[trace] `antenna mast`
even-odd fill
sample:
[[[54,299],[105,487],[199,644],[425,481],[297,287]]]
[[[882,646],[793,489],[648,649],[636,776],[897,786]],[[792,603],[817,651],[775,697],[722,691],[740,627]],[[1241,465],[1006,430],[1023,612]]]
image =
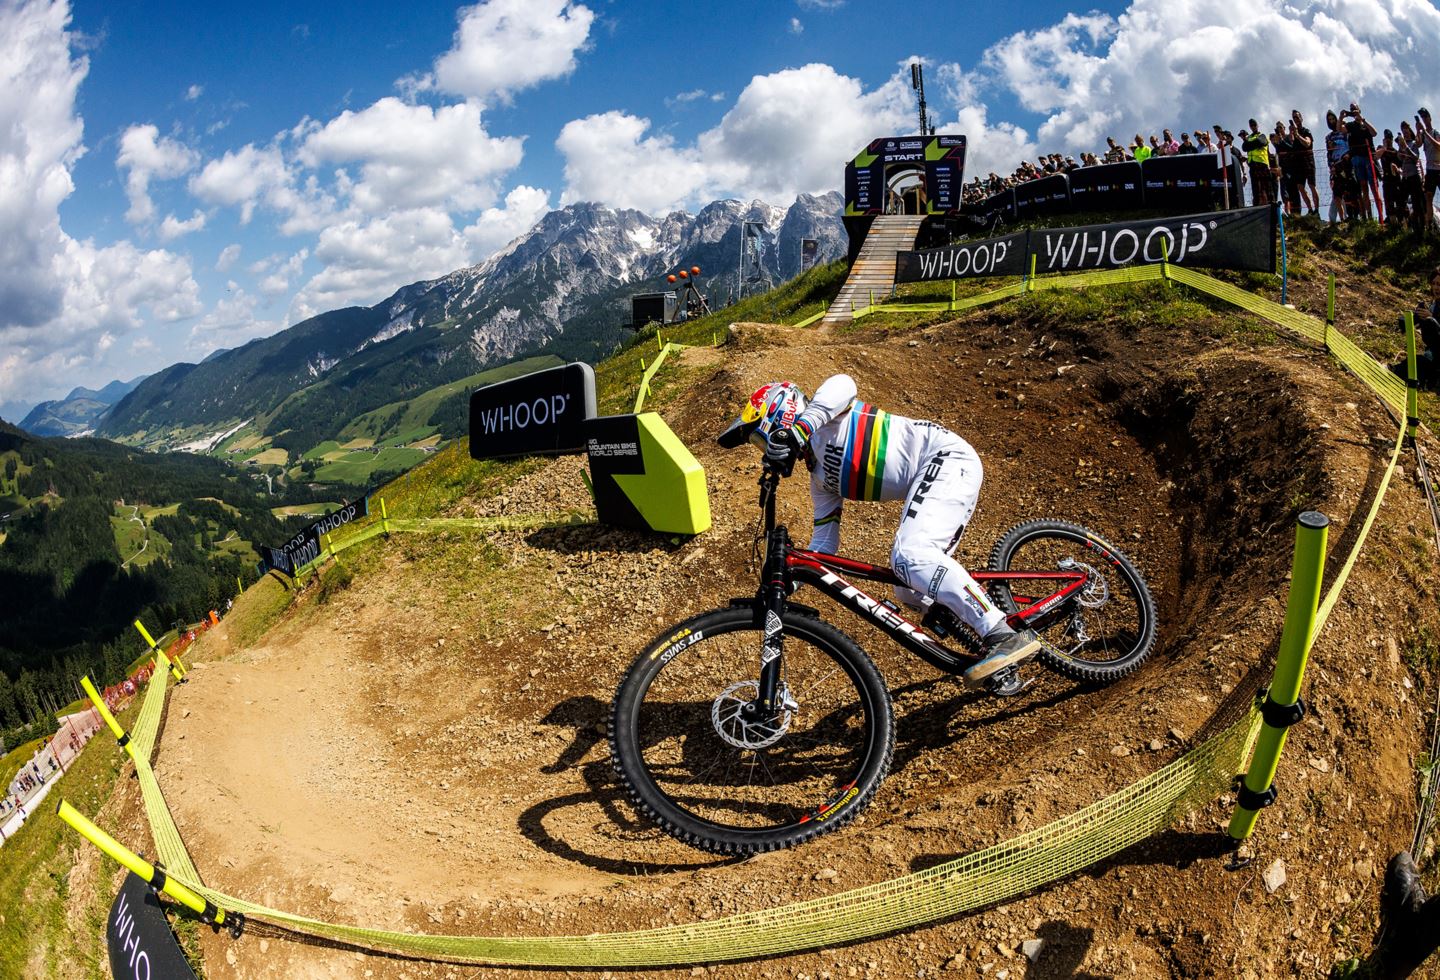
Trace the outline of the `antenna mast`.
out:
[[[911,65],[912,87],[918,94],[919,131],[922,136],[934,134],[934,128],[929,123],[924,92],[923,71],[921,63],[914,61]]]

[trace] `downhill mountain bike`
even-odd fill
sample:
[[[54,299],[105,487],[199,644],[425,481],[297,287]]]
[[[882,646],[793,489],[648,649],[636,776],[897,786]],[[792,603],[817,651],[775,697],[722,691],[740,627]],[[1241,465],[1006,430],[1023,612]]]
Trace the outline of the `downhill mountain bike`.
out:
[[[609,729],[613,763],[637,809],[671,835],[692,846],[720,854],[750,854],[793,846],[852,821],[868,804],[889,767],[894,745],[894,720],[888,689],[873,661],[851,637],[790,597],[800,584],[809,584],[944,672],[960,674],[982,656],[980,639],[943,606],[932,605],[919,624],[910,622],[895,604],[870,596],[842,576],[901,585],[892,569],[795,547],[774,516],[779,475],[767,466],[759,482],[765,552],[757,593],[674,625],[651,642],[631,665],[616,692]],[[1100,536],[1074,523],[1034,519],[1013,527],[994,545],[987,570],[971,570],[1016,629],[1034,628],[1044,641],[1037,662],[1077,681],[1103,685],[1135,671],[1148,656],[1155,641],[1155,609],[1143,577],[1130,560]],[[1027,686],[1012,666],[987,682],[993,694],[1016,694]]]

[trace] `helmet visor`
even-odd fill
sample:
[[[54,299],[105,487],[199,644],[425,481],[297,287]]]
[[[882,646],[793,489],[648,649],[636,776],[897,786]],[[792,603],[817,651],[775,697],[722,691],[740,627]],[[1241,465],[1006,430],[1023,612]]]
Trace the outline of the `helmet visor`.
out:
[[[740,446],[750,439],[751,435],[758,435],[759,416],[757,412],[755,418],[748,420],[744,417],[752,411],[747,404],[745,412],[717,437],[717,442],[722,448],[731,449]]]

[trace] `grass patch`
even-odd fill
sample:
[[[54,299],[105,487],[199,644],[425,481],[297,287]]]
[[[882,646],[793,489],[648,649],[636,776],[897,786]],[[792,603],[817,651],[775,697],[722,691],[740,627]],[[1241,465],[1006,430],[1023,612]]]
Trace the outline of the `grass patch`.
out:
[[[395,447],[384,447],[377,452],[361,451],[351,452],[341,459],[324,465],[316,469],[313,479],[317,482],[344,483],[362,485],[370,482],[375,472],[409,469],[425,459],[427,454],[421,450]]]
[[[340,449],[339,443],[334,440],[326,440],[313,447],[302,455],[302,460],[317,460],[324,459],[328,454],[337,453]]]
[[[118,866],[107,858],[100,858],[100,874],[84,907],[76,910],[69,905],[80,900],[70,887],[72,870],[90,846],[58,819],[54,804],[64,797],[85,815],[96,816],[114,795],[123,756],[111,740],[101,736],[93,738],[40,806],[13,837],[5,843],[0,861],[0,977],[108,977],[103,928],[113,896],[111,880]],[[137,698],[119,717],[127,729],[132,726],[141,698]],[[73,928],[76,921],[84,923],[84,928]]]
[[[292,594],[274,576],[268,575],[248,587],[245,592],[236,599],[232,608],[226,615],[224,621],[234,648],[245,648],[257,642],[282,615],[291,602]]]

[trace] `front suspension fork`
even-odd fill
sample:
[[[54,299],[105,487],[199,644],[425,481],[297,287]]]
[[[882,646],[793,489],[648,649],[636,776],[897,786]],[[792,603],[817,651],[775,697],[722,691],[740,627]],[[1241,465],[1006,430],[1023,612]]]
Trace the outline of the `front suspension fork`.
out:
[[[767,547],[765,572],[762,578],[764,583],[759,598],[763,613],[763,635],[757,707],[762,716],[768,718],[776,716],[781,708],[778,702],[783,663],[784,617],[790,586],[786,558],[789,547],[788,535],[783,527],[772,531]]]

